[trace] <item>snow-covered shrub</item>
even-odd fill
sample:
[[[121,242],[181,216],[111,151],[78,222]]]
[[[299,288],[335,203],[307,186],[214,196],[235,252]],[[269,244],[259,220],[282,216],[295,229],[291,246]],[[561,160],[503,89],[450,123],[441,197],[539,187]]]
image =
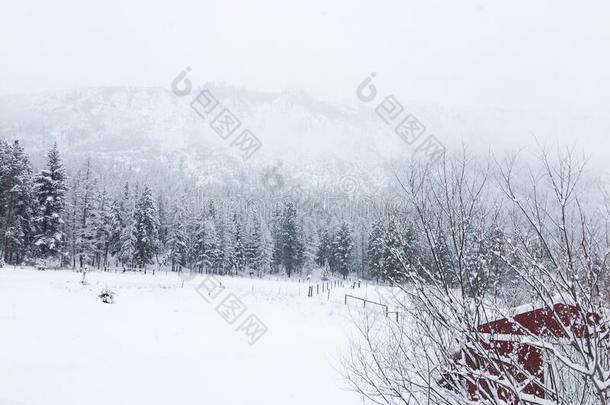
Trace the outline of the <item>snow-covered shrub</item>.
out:
[[[102,302],[109,304],[113,304],[114,303],[114,299],[115,293],[107,288],[104,288],[99,295],[99,298],[101,298]]]
[[[392,277],[398,276],[395,284],[408,300],[394,304],[400,313],[400,322],[367,312],[357,325],[359,333],[345,361],[345,375],[356,391],[378,404],[429,403],[451,405],[564,404],[597,405],[610,403],[610,305],[607,288],[610,271],[607,237],[608,209],[600,210],[584,202],[598,200],[580,180],[583,166],[568,153],[552,161],[543,153],[540,172],[526,168],[524,176],[512,160],[500,165],[496,183],[500,185],[502,195],[491,198],[493,190],[488,184],[489,170],[473,166],[466,155],[462,158],[444,158],[441,165],[432,169],[414,167],[404,184],[405,195],[418,217],[418,227],[430,256],[410,257],[401,253],[410,245],[401,242],[389,253],[397,259]]]

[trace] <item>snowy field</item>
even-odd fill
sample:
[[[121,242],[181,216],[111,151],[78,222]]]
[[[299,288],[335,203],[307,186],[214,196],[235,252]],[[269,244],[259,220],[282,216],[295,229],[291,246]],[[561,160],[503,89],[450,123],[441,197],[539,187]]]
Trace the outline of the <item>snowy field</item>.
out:
[[[339,372],[341,355],[346,349],[356,302],[347,306],[342,302],[346,293],[365,297],[367,289],[336,288],[308,298],[306,283],[225,277],[220,278],[224,288],[221,294],[209,304],[195,290],[203,279],[199,277],[185,283],[175,274],[87,273],[88,286],[80,284],[82,274],[65,271],[2,268],[0,272],[0,405],[221,404],[362,405],[362,399],[348,389]],[[245,313],[230,326],[216,310],[217,304],[232,292],[246,306]],[[267,332],[252,346],[246,333],[236,330],[248,314],[255,314],[267,327]],[[103,304],[97,296],[105,286],[117,293],[114,305]]]

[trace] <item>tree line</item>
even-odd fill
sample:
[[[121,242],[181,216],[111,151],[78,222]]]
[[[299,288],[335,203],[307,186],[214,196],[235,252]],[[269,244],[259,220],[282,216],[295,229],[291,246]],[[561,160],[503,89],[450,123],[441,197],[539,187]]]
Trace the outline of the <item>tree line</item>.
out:
[[[422,238],[423,233],[412,210],[386,210],[381,204],[348,216],[340,216],[346,207],[338,203],[336,212],[329,216],[331,208],[319,209],[325,196],[311,193],[304,198],[300,192],[252,204],[244,197],[245,204],[234,204],[214,190],[204,199],[199,189],[178,194],[138,181],[126,182],[120,186],[104,177],[104,172],[87,159],[70,171],[66,169],[56,144],[47,152],[45,167],[36,172],[18,140],[11,144],[2,140],[0,147],[0,244],[3,260],[10,264],[34,264],[38,260],[52,261],[63,267],[81,268],[87,266],[138,269],[169,267],[175,271],[185,269],[223,274],[252,273],[259,275],[267,273],[293,275],[321,268],[332,274],[343,276],[356,272],[359,277],[394,283],[401,281],[404,265],[415,267],[415,262],[436,265]],[[469,241],[480,255],[480,261],[494,262],[491,252],[501,248],[500,228]],[[441,251],[436,262],[446,260],[449,243],[439,223],[434,231]],[[153,181],[158,173],[147,176]],[[497,274],[506,272],[498,267]]]
[[[307,227],[305,221],[309,214],[295,201],[288,199],[270,202],[270,216],[255,207],[225,207],[221,197],[207,199],[194,207],[189,196],[174,197],[160,190],[155,193],[149,185],[128,181],[120,188],[104,179],[88,158],[80,167],[68,172],[56,144],[48,151],[44,168],[34,172],[29,156],[17,140],[12,143],[0,141],[0,246],[2,259],[9,264],[33,264],[42,260],[64,267],[81,268],[85,266],[139,268],[169,266],[174,270],[187,269],[225,274],[244,272],[283,274],[290,276],[320,266],[331,272],[345,276],[357,266],[355,239],[354,227],[344,220],[336,224],[320,219],[314,227]],[[380,278],[371,260],[371,268],[364,271]],[[365,245],[360,261],[368,262]]]

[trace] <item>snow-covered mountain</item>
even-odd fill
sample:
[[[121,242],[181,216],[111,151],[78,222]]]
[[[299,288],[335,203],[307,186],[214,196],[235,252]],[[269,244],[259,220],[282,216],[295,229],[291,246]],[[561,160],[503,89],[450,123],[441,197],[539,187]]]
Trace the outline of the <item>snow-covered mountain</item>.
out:
[[[195,146],[218,147],[226,143],[210,130],[209,124],[194,112],[190,104],[197,92],[185,97],[178,97],[168,90],[157,88],[122,88],[109,87],[74,90],[30,95],[6,96],[0,98],[0,104],[2,129],[5,134],[22,137],[29,147],[42,148],[57,140],[68,151],[86,153],[165,151],[187,150]],[[303,93],[261,93],[212,84],[207,86],[224,107],[228,108],[263,141],[262,155],[277,157],[293,151],[310,158],[330,156],[352,158],[358,150],[369,156],[371,143],[384,144],[375,140],[375,133],[383,129],[365,109],[338,107],[317,101]]]
[[[240,119],[243,128],[249,128],[262,142],[262,147],[248,162],[243,162],[229,141],[220,138],[210,127],[210,122],[197,115],[190,105],[198,91],[193,91],[191,95],[180,97],[165,89],[156,88],[105,87],[0,97],[0,137],[19,140],[34,155],[47,149],[55,140],[66,155],[89,156],[114,162],[123,162],[136,167],[140,164],[171,164],[200,179],[202,183],[220,182],[259,169],[281,164],[284,170],[309,182],[322,181],[327,178],[357,177],[361,183],[380,184],[390,180],[393,167],[410,158],[414,148],[404,143],[374,112],[373,108],[355,101],[353,105],[336,105],[317,100],[303,92],[268,93],[241,89],[215,83],[205,85],[220,102]],[[470,110],[404,103],[405,111],[415,114],[428,130],[450,148],[465,142],[478,151],[515,149],[531,146],[538,140],[552,139],[554,143],[585,146],[584,151],[595,156],[596,151],[586,150],[587,139],[593,140],[605,150],[610,146],[610,137],[605,136],[610,124],[588,117],[549,116],[480,108]]]
[[[178,97],[168,90],[157,88],[97,88],[5,97],[0,98],[0,126],[1,136],[8,139],[19,139],[32,154],[40,154],[56,141],[67,156],[87,156],[135,165],[148,162],[178,165],[204,182],[224,181],[225,175],[278,165],[298,176],[302,175],[311,180],[317,177],[371,174],[370,167],[378,167],[388,155],[399,156],[399,146],[409,150],[399,139],[393,139],[373,112],[364,108],[339,107],[318,101],[303,93],[264,93],[215,84],[203,86],[209,89],[222,105],[230,109],[242,122],[242,128],[248,128],[262,141],[262,148],[248,161],[244,162],[227,140],[222,139],[210,128],[209,121],[204,120],[191,108],[190,103],[198,92],[186,97]]]

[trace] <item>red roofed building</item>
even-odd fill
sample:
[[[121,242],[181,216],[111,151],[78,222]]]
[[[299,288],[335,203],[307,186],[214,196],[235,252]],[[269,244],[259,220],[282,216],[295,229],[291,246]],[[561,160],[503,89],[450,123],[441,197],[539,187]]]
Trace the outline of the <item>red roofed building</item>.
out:
[[[569,336],[585,339],[588,335],[588,327],[600,324],[599,314],[589,313],[585,314],[586,321],[582,322],[583,315],[578,307],[557,303],[551,308],[522,307],[515,311],[515,315],[479,325],[478,331],[489,338],[479,344],[490,353],[487,357],[464,349],[459,355],[470,369],[482,371],[489,376],[499,376],[507,372],[519,383],[526,383],[521,393],[545,399],[545,386],[551,386],[554,382],[547,371],[549,365],[544,363],[544,356],[542,350],[533,344],[537,337],[565,338]],[[479,379],[475,381],[466,381],[465,386],[472,400],[479,399],[480,391],[496,395],[504,401],[518,403],[509,389],[505,388],[500,383],[489,382],[489,379]],[[497,359],[501,356],[513,359],[511,362]]]

